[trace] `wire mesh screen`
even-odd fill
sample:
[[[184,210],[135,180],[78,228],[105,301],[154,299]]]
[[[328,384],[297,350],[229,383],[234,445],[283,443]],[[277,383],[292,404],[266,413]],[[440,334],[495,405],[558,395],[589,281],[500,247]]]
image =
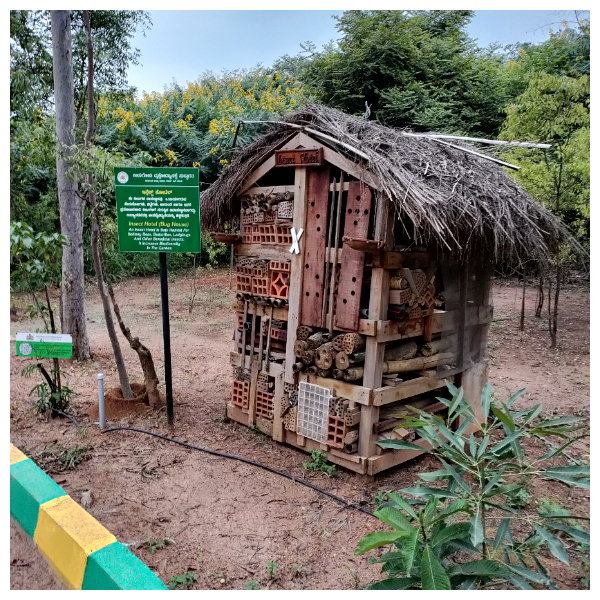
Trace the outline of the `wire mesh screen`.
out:
[[[329,406],[331,395],[331,390],[314,384],[310,384],[306,382],[299,382],[298,399],[297,434],[301,435],[322,443],[326,443]]]
[[[492,264],[482,262],[465,264],[453,263],[443,263],[438,270],[436,285],[443,295],[445,301],[443,309],[451,314],[451,318],[447,320],[439,342],[439,361],[437,367],[437,377],[443,377],[462,372],[484,359],[488,324],[485,322],[491,281]]]

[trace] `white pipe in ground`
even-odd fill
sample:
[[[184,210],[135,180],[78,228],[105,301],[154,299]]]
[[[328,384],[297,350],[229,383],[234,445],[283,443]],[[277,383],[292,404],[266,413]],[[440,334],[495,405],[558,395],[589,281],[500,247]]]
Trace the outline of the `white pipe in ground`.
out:
[[[98,385],[99,407],[99,425],[102,430],[104,430],[106,425],[105,422],[105,414],[104,391],[104,376],[101,372],[97,375],[98,381]]]

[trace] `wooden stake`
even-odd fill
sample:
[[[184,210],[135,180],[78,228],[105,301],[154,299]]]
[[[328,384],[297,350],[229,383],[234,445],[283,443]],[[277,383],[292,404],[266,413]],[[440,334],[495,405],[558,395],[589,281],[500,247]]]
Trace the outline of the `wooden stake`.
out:
[[[334,244],[334,257],[330,282],[330,290],[329,311],[327,316],[328,322],[328,328],[331,334],[333,331],[334,296],[335,283],[337,268],[337,252],[338,248],[341,218],[341,212],[343,188],[343,184],[344,180],[343,175],[343,171],[341,171],[336,210],[336,222]]]
[[[333,177],[333,183],[332,202],[329,203],[328,219],[327,223],[328,227],[328,239],[326,249],[326,258],[325,271],[324,286],[322,306],[322,314],[321,327],[325,328],[327,319],[326,306],[327,308],[327,285],[329,281],[330,265],[330,250],[332,241],[333,229],[333,219],[336,179]]]

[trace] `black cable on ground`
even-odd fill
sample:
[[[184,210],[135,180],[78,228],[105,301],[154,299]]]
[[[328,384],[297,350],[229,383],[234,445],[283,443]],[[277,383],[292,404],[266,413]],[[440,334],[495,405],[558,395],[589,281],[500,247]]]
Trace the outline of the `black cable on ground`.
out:
[[[130,427],[116,427],[103,430],[104,433],[123,430],[146,434],[196,450],[220,457],[231,459],[255,466],[279,475],[306,486],[338,502],[346,507],[353,508],[371,516],[375,516],[372,512],[358,505],[335,495],[311,483],[293,476],[289,474],[260,463],[241,457],[203,448],[146,430]]]

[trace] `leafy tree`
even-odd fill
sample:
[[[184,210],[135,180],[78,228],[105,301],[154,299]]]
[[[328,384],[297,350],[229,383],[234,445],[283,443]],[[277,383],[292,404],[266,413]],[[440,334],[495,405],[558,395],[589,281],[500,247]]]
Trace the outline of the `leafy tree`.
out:
[[[249,71],[237,71],[217,76],[209,73],[184,88],[174,84],[162,93],[143,93],[141,100],[116,98],[109,94],[100,98],[98,104],[98,144],[116,149],[128,155],[143,151],[150,153],[152,166],[197,166],[205,183],[211,183],[229,162],[238,120],[275,120],[282,114],[299,106],[304,100],[301,87],[294,79],[282,77],[280,73],[259,69]],[[236,143],[241,146],[249,142],[259,133],[265,131],[265,126],[249,124],[239,131]]]
[[[392,126],[409,126],[417,129],[450,131],[491,135],[497,131],[503,119],[501,108],[506,100],[499,77],[503,64],[502,57],[492,51],[479,51],[464,29],[473,15],[473,11],[384,11],[346,11],[338,20],[337,28],[342,37],[337,44],[330,44],[310,59],[304,58],[306,68],[300,79],[320,101],[352,114],[365,113],[365,103],[370,106],[372,117]]]
[[[43,320],[45,333],[57,333],[57,325],[48,290],[49,287],[58,283],[61,277],[61,258],[62,248],[71,244],[67,237],[57,233],[35,232],[30,226],[21,222],[11,222],[10,233],[11,286],[15,284],[29,293],[34,301],[32,315],[36,315]],[[74,394],[71,389],[61,384],[61,374],[58,358],[51,359],[52,367],[50,376],[40,361],[25,369],[23,373],[28,374],[37,367],[47,381],[37,384],[30,393],[37,393],[38,399],[36,406],[37,411],[43,413],[49,410],[53,416],[57,411],[63,411],[68,408],[70,395]],[[38,295],[42,291],[45,297],[40,301]]]
[[[590,161],[589,154],[590,120],[589,106],[590,90],[589,76],[585,75],[577,78],[542,73],[532,78],[525,92],[507,108],[507,118],[500,135],[502,139],[531,139],[551,144],[551,148],[542,152],[515,148],[506,153],[507,158],[523,168],[515,176],[534,197],[566,222],[585,245],[589,242],[590,230]],[[549,331],[553,348],[557,345],[558,305],[563,267],[570,254],[566,249],[561,249],[555,255],[555,286],[553,306],[550,288],[548,292]]]
[[[30,119],[48,111],[52,105],[51,101],[53,90],[52,59],[50,43],[50,25],[47,13],[43,11],[13,10],[10,14],[10,106],[11,120],[26,118]]]

